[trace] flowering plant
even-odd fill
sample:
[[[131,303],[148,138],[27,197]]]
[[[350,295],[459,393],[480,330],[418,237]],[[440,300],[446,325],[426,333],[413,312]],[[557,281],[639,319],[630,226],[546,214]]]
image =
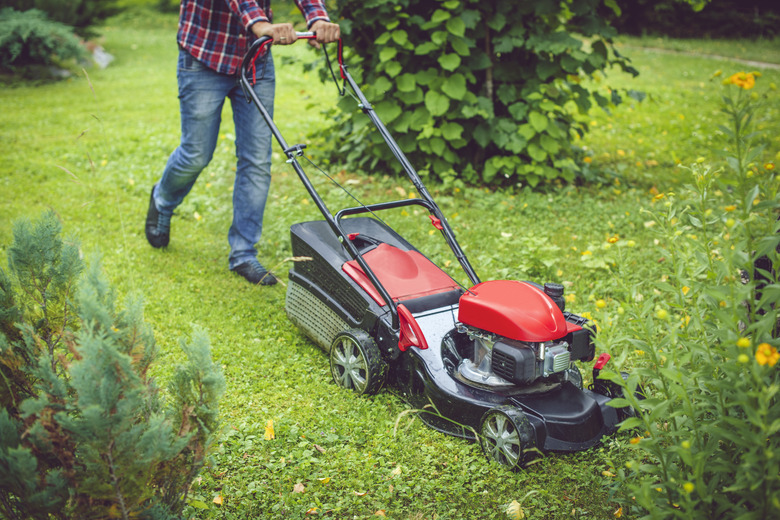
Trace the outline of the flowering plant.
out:
[[[715,171],[702,159],[690,167],[693,183],[662,199],[650,214],[664,266],[658,268],[650,296],[636,298],[633,272],[623,272],[618,277],[624,289],[622,323],[637,364],[626,381],[616,373],[601,374],[624,388],[624,399],[615,399],[615,406],[632,406],[638,413],[622,423],[621,429],[635,431],[628,445],[636,454],[618,473],[625,496],[623,507],[643,518],[734,518],[755,519],[780,517],[780,372],[778,346],[780,295],[778,282],[780,235],[780,196],[773,162],[757,167],[762,147],[754,146],[753,118],[760,98],[745,93],[755,87],[757,73],[737,73],[726,79],[723,112],[729,116],[729,124],[720,127],[730,141],[726,172]]]

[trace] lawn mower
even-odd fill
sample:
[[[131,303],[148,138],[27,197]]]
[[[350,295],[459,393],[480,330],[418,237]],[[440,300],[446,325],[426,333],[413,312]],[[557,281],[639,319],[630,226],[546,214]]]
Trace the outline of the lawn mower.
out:
[[[252,43],[243,61],[239,78],[248,98],[262,113],[279,145],[324,218],[290,226],[293,266],[290,270],[285,305],[289,320],[329,355],[330,371],[337,386],[362,394],[374,394],[387,384],[398,392],[430,427],[448,434],[479,441],[487,457],[514,470],[523,466],[541,451],[581,451],[597,444],[605,435],[614,431],[628,412],[608,405],[620,393],[619,387],[598,379],[598,374],[610,357],[602,353],[593,368],[593,385],[586,389],[576,362],[594,360],[594,329],[587,319],[565,310],[564,288],[562,284],[512,280],[480,280],[457,241],[451,227],[419,177],[349,73],[343,61],[342,42],[338,41],[338,67],[342,82],[340,93],[350,89],[359,107],[375,126],[420,196],[346,208],[332,214],[299,163],[306,145],[288,145],[250,86],[256,63],[272,40],[266,36]],[[410,206],[422,207],[427,213],[425,221],[441,234],[469,281],[468,288],[457,282],[379,217],[382,211]],[[314,33],[298,33],[298,39],[312,39]],[[339,82],[325,53],[334,81]]]

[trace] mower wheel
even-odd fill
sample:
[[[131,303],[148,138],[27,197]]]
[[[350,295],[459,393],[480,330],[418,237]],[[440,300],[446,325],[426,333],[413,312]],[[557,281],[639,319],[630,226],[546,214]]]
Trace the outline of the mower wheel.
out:
[[[482,418],[479,438],[482,449],[487,458],[505,466],[514,471],[521,469],[532,457],[535,450],[535,437],[533,427],[525,414],[520,410],[511,406],[500,406],[487,411]]]
[[[358,329],[351,329],[339,333],[334,340],[330,350],[330,364],[332,376],[337,385],[343,388],[352,390],[361,395],[372,395],[378,392],[384,383],[388,365],[382,360],[380,352],[373,338],[365,331]]]

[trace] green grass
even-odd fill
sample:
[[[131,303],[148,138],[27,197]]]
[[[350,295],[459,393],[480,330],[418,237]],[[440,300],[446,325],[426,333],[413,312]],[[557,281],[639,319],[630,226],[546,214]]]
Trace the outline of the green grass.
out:
[[[395,435],[396,422],[407,408],[400,398],[387,391],[368,399],[337,390],[330,378],[326,356],[289,323],[284,312],[284,286],[258,289],[227,272],[227,242],[234,163],[231,121],[227,107],[218,152],[173,220],[171,246],[162,252],[148,247],[142,230],[150,189],[179,138],[175,72],[175,16],[123,16],[104,28],[105,46],[116,58],[110,67],[58,83],[33,87],[17,84],[0,89],[0,194],[0,258],[12,240],[12,222],[20,217],[36,218],[47,207],[57,211],[66,232],[79,238],[85,256],[100,254],[108,276],[121,294],[143,293],[146,319],[153,325],[162,353],[155,369],[164,380],[169,365],[181,355],[176,342],[196,325],[209,331],[214,355],[226,371],[227,393],[222,404],[225,432],[210,467],[192,490],[191,518],[303,518],[308,511],[331,518],[367,518],[382,510],[391,518],[504,518],[507,504],[520,500],[529,518],[611,518],[618,505],[610,496],[611,473],[629,456],[626,435],[612,436],[599,448],[571,455],[552,454],[522,473],[511,474],[486,462],[477,445],[442,435],[403,417]],[[592,132],[578,144],[588,148],[594,172],[607,183],[590,187],[554,186],[538,191],[447,190],[430,186],[481,278],[513,278],[564,281],[574,311],[591,311],[593,299],[610,298],[618,266],[644,292],[643,275],[657,276],[659,263],[646,223],[657,193],[678,188],[687,178],[683,166],[703,157],[716,166],[723,162],[716,152],[726,146],[717,129],[720,80],[709,81],[717,68],[728,74],[745,68],[738,63],[645,50],[627,43],[625,50],[641,73],[637,80],[616,74],[610,80],[647,93],[647,100],[591,114]],[[319,217],[291,168],[277,154],[259,259],[285,279],[290,248],[288,231],[290,224]],[[329,108],[335,101],[335,89],[291,66],[279,68],[275,117],[288,142],[299,142],[322,122],[317,107]],[[334,165],[327,168],[366,202],[396,196],[406,184],[377,172],[365,176]],[[756,90],[769,93],[767,108],[761,115],[768,161],[780,150],[778,94],[767,86],[780,81],[780,71],[766,68]],[[409,211],[387,217],[408,238],[441,263],[446,261],[443,244],[429,235],[426,215]],[[332,208],[351,203],[323,179],[314,177]],[[277,58],[310,59],[303,45],[275,51]],[[771,49],[740,41],[746,55],[771,60]],[[610,247],[608,237],[635,241],[636,247]],[[605,345],[619,336],[619,328],[603,327]],[[274,421],[276,439],[264,440],[267,421]],[[717,54],[721,47],[704,42],[706,54]]]

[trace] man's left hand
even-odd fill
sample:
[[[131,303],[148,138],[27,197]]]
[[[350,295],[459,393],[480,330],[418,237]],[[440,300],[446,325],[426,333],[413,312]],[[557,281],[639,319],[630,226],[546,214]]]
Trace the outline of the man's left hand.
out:
[[[318,20],[311,26],[310,30],[316,34],[316,40],[309,40],[310,43],[318,49],[322,43],[330,43],[336,41],[340,38],[340,28],[338,24],[333,23],[323,20]]]

